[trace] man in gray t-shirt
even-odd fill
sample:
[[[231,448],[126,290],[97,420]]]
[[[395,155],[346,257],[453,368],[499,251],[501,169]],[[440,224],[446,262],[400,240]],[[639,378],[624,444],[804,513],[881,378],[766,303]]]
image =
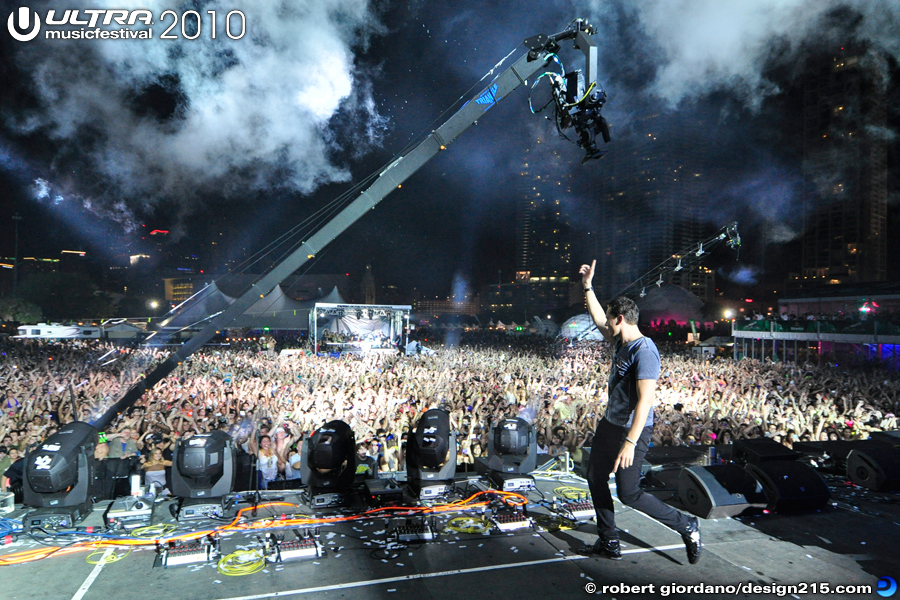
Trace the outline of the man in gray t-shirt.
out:
[[[610,370],[608,381],[609,402],[605,418],[615,425],[622,427],[631,428],[635,411],[639,397],[638,381],[657,381],[660,371],[660,358],[658,350],[653,341],[646,337],[642,336],[627,344],[616,339],[616,351]],[[641,428],[653,426],[652,401],[651,408]]]
[[[590,314],[595,324],[608,343],[614,344],[615,352],[609,375],[608,404],[605,416],[598,424],[593,441],[588,469],[588,481],[596,514],[599,538],[594,545],[581,548],[578,552],[621,560],[618,533],[615,523],[614,506],[608,483],[610,472],[615,474],[618,498],[621,502],[646,514],[681,534],[691,565],[699,560],[701,549],[699,523],[697,517],[689,517],[641,490],[639,486],[641,465],[649,447],[653,422],[652,409],[660,367],[659,352],[652,340],[643,336],[638,327],[639,311],[634,301],[626,297],[617,297],[603,310],[593,291],[592,282],[596,261],[589,265],[583,265],[580,270]]]

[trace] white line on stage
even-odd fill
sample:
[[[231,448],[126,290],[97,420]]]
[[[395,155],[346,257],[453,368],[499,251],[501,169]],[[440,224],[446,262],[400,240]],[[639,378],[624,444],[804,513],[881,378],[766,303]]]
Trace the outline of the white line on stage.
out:
[[[548,559],[496,565],[466,569],[459,569],[447,571],[393,577],[306,588],[248,596],[244,596],[219,599],[223,600],[263,600],[269,598],[280,598],[289,596],[361,587],[420,579],[466,574],[512,568],[533,566],[561,562],[575,561],[591,558],[590,556],[574,555]],[[683,548],[683,544],[645,548],[636,548],[622,551],[622,554],[634,554]]]
[[[97,577],[98,577],[109,555],[113,553],[114,549],[109,547],[97,563],[94,568],[73,597],[72,600],[81,600]]]

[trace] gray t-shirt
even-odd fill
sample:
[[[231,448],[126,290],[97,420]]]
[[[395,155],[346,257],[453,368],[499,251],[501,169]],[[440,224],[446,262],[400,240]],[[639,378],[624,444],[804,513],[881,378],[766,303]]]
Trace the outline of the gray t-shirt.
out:
[[[617,341],[615,354],[609,375],[609,387],[608,392],[609,400],[605,418],[614,425],[625,427],[631,426],[638,399],[637,380],[644,379],[657,380],[660,373],[660,357],[659,352],[653,341],[646,337],[641,337],[625,345]],[[644,427],[653,426],[653,410],[650,410]]]

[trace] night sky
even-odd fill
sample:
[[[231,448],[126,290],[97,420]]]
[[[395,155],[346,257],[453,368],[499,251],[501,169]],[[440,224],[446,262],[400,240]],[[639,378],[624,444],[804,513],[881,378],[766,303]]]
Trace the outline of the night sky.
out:
[[[479,80],[528,36],[562,30],[574,17],[585,17],[599,28],[600,80],[610,97],[605,112],[615,141],[603,149],[627,153],[640,117],[658,113],[661,130],[678,130],[686,119],[707,124],[689,133],[710,158],[702,210],[714,228],[738,218],[745,247],[740,266],[727,274],[780,277],[771,256],[783,247],[760,245],[759,231],[782,243],[796,242],[804,219],[800,208],[802,76],[809,62],[850,46],[883,62],[887,95],[891,203],[897,204],[900,8],[893,1],[843,2],[824,0],[529,2],[399,2],[346,0],[173,3],[153,0],[140,4],[154,13],[217,10],[220,20],[217,39],[210,39],[208,19],[197,40],[15,40],[4,30],[0,43],[0,256],[13,255],[13,212],[22,213],[20,255],[52,255],[64,247],[82,248],[103,259],[123,249],[140,252],[142,226],[168,230],[186,248],[219,231],[233,258],[262,247],[392,160],[396,153],[443,122],[445,110],[474,94]],[[581,165],[582,150],[557,137],[552,123],[529,113],[526,89],[519,89],[323,252],[311,271],[360,273],[371,263],[378,281],[441,295],[503,279],[510,280],[514,266],[516,192],[525,152],[540,138],[563,155],[553,168],[575,182],[566,206],[574,222],[595,201],[608,157]],[[115,2],[56,1],[27,3],[42,15],[49,9],[120,8]],[[232,41],[223,34],[221,17],[236,8],[248,18],[245,38]],[[581,60],[568,44],[562,56],[567,68]],[[4,2],[1,16],[6,17],[22,3]],[[153,25],[157,39],[165,27]]]

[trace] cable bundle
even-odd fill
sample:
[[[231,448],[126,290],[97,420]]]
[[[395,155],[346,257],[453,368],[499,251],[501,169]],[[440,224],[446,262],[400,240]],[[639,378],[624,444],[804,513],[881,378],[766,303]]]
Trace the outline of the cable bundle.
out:
[[[237,551],[222,557],[218,562],[217,567],[218,572],[227,576],[243,576],[252,574],[258,572],[264,568],[266,564],[265,556],[261,550],[251,550],[247,551]]]

